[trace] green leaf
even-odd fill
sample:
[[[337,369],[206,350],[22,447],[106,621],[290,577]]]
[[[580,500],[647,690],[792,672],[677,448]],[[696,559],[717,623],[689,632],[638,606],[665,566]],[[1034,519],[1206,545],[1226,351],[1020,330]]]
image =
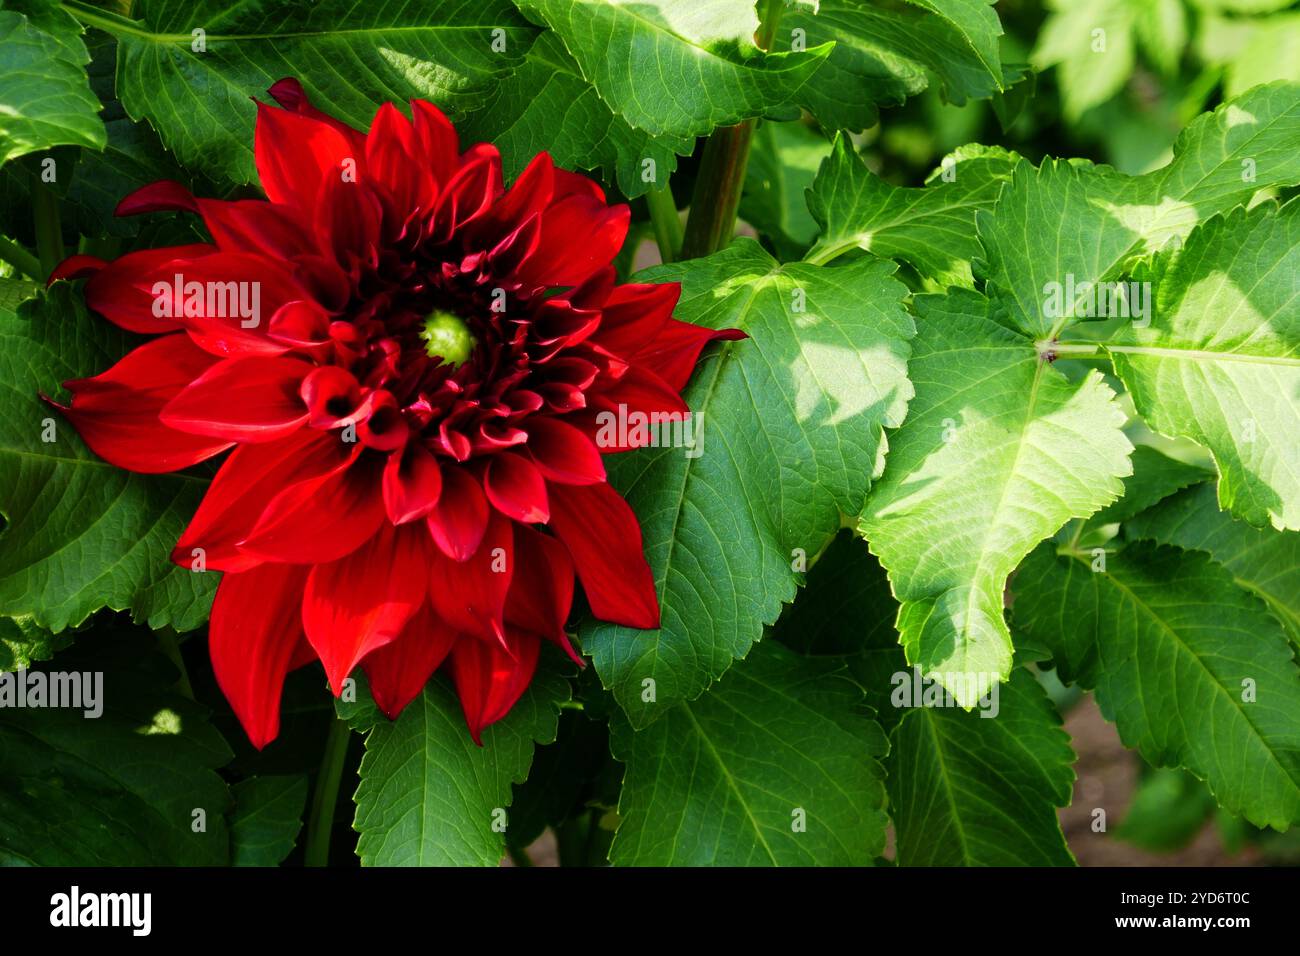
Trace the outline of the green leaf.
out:
[[[99,150],[105,143],[105,128],[98,116],[100,105],[88,86],[84,67],[91,60],[80,37],[81,24],[55,4],[39,0],[7,1],[0,13],[0,59],[5,65],[0,81],[0,165],[22,155],[60,145],[81,145]]]
[[[890,438],[889,466],[869,497],[859,528],[887,571],[901,606],[897,624],[909,663],[938,678],[966,706],[972,706],[992,682],[1009,676],[1014,648],[1003,615],[1003,592],[1008,575],[1040,540],[1055,533],[1068,519],[1088,516],[1118,497],[1132,447],[1121,429],[1126,418],[1097,371],[1075,384],[1038,356],[1032,341],[994,321],[988,301],[972,291],[954,290],[949,296],[920,296],[913,300],[920,320],[908,370],[917,390],[905,422]]]
[[[887,766],[891,814],[896,830],[898,864],[908,866],[1069,866],[1075,863],[1065,841],[1055,809],[1069,804],[1074,778],[1074,754],[1055,708],[1034,676],[1021,667],[1006,684],[997,685],[995,708],[969,713],[956,708],[912,706],[893,732]]]
[[[805,196],[806,189],[812,185],[820,164],[831,150],[831,145],[823,136],[801,123],[763,122],[755,133],[750,152],[739,215],[770,240],[778,256],[784,261],[800,259],[817,233],[817,226],[809,211]]]
[[[504,719],[482,731],[483,747],[477,746],[469,735],[457,695],[445,678],[434,678],[394,723],[381,719],[368,734],[360,770],[355,828],[360,834],[356,850],[364,866],[497,866],[505,852],[505,832],[496,828],[506,822],[513,784],[525,780],[533,759],[535,743],[549,743],[556,738],[559,705],[570,698],[569,683],[556,668],[542,664],[527,691]]]
[[[870,257],[836,268],[776,263],[752,240],[742,239],[712,256],[645,271],[638,281],[683,283],[676,317],[713,328],[740,327],[750,339],[725,345],[706,356],[683,395],[697,417],[696,447],[644,449],[609,459],[610,476],[640,518],[647,557],[654,574],[662,617],[662,629],[648,632],[592,621],[582,629],[582,646],[635,726],[645,726],[675,702],[696,698],[757,640],[796,592],[799,555],[816,556],[841,526],[841,515],[858,513],[872,476],[880,472],[885,449],[883,427],[899,425],[912,392],[905,371],[913,322],[900,303],[906,288],[891,275],[896,266]]]
[[[269,102],[266,89],[283,77],[300,77],[317,107],[361,129],[367,129],[379,104],[426,98],[454,116],[480,105],[526,51],[536,33],[505,0],[451,0],[442,3],[360,4],[344,0],[325,0],[305,6],[292,0],[229,4],[219,0],[142,0],[136,7],[139,23],[79,6],[78,13],[85,21],[119,37],[118,95],[132,119],[147,118],[183,165],[215,178],[244,183],[257,181],[252,152],[256,108],[250,97]],[[203,50],[196,50],[196,29],[204,30]]]
[[[616,182],[625,196],[635,197],[667,181],[675,169],[677,155],[689,155],[695,146],[693,138],[668,135],[656,137],[633,127],[609,108],[586,79],[554,33],[546,32],[532,45],[523,63],[497,86],[482,109],[476,110],[458,125],[464,142],[490,140],[500,148],[505,177],[513,180],[537,153],[546,150],[561,167],[600,170],[607,182]],[[643,165],[653,160],[653,168]]]
[[[1300,182],[1300,85],[1280,83],[1256,89],[1196,120],[1179,136],[1170,165],[1136,178],[1084,163],[1047,160],[1037,170],[1025,162],[1018,166],[993,209],[976,214],[987,259],[990,291],[999,290],[1009,303],[1015,324],[1031,334],[1053,336],[1084,314],[1078,303],[1086,303],[1085,284],[1117,278],[1132,262],[1188,235],[1198,222],[1245,202],[1259,189]],[[1071,280],[1078,291],[1075,303],[1064,302],[1059,316],[1053,313],[1047,287],[1052,282],[1064,287]]]
[[[1138,747],[1148,762],[1161,767],[1184,767],[1207,782],[1221,805],[1258,825],[1283,829],[1300,820],[1300,673],[1283,630],[1262,602],[1239,587],[1229,572],[1202,553],[1141,542],[1107,555],[1102,570],[1091,555],[1044,544],[1024,563],[1016,577],[1015,625],[1051,648],[1063,679],[1093,689],[1104,716],[1115,722],[1125,746]]]
[[[799,91],[798,102],[810,110],[825,129],[863,130],[877,122],[877,105],[896,105],[929,86],[929,72],[939,76],[946,99],[959,104],[970,98],[986,98],[1002,89],[1003,73],[997,46],[1002,29],[989,0],[909,0],[918,10],[883,9],[843,0],[823,0],[816,11],[805,8],[787,12],[781,19],[773,49],[789,51],[797,40],[807,48],[833,41],[834,48],[813,79]]]
[[[1182,489],[1205,480],[1209,475],[1205,469],[1170,457],[1147,445],[1137,445],[1132,455],[1133,474],[1124,480],[1124,491],[1122,497],[1093,516],[1091,523],[1095,525],[1125,521]]]
[[[807,200],[822,233],[808,255],[810,261],[825,262],[851,248],[867,249],[882,257],[901,259],[912,265],[937,291],[949,286],[973,287],[970,261],[981,254],[975,227],[975,210],[991,208],[1019,159],[1015,154],[998,148],[967,146],[950,156],[923,189],[893,186],[869,171],[847,137],[838,136],[831,156],[823,163]]]
[[[673,708],[650,728],[636,732],[616,714],[611,741],[616,758],[628,765],[619,804],[620,824],[609,856],[613,864],[647,866],[866,865],[884,849],[885,827],[883,772],[878,761],[887,746],[879,725],[859,712],[861,694],[838,661],[805,659],[772,642],[762,642],[707,695]]]
[[[143,219],[137,216],[116,217],[115,209],[122,198],[138,188],[161,179],[175,180],[191,188],[200,186],[163,146],[158,134],[146,122],[133,122],[115,97],[116,41],[98,30],[88,44],[93,58],[88,71],[92,89],[104,104],[103,119],[108,138],[102,152],[83,151],[72,170],[64,207],[71,206],[78,230],[89,236],[135,236],[140,230]],[[209,191],[205,183],[197,191]]]
[[[1205,826],[1215,809],[1215,801],[1203,782],[1185,771],[1154,768],[1148,768],[1137,789],[1123,818],[1113,831],[1114,837],[1134,846],[1154,852],[1171,852],[1186,846]]]
[[[0,310],[0,466],[6,477],[0,484],[0,513],[7,523],[0,535],[0,615],[31,617],[38,624],[56,632],[80,623],[98,608],[131,609],[136,620],[183,631],[197,627],[206,619],[218,576],[179,568],[169,561],[170,552],[201,498],[206,482],[193,474],[143,475],[123,471],[94,456],[58,412],[41,401],[40,394],[57,395],[62,382],[103,372],[135,342],[126,333],[86,312],[77,287],[59,282],[43,298],[24,303],[18,315]]]
[[[658,0],[653,4],[616,0],[519,0],[519,7],[532,18],[553,29],[603,100],[631,126],[653,135],[704,136],[717,126],[732,125],[791,101],[831,51],[828,44],[799,53],[764,54],[752,40],[759,24],[753,0]]]
[[[1124,528],[1127,537],[1149,539],[1183,548],[1205,551],[1231,572],[1238,585],[1262,598],[1285,627],[1296,645],[1300,647],[1300,533],[1254,528],[1220,510],[1212,485],[1201,485],[1180,493],[1129,521]]]
[[[24,670],[34,662],[49,659],[58,650],[70,643],[70,634],[55,635],[34,623],[30,617],[10,618],[0,616],[0,673]]]
[[[1241,209],[1212,220],[1193,232],[1182,252],[1162,259],[1155,269],[1156,306],[1151,324],[1123,328],[1108,349],[1139,413],[1154,430],[1166,435],[1190,438],[1211,450],[1218,468],[1220,505],[1252,524],[1300,530],[1300,313],[1294,305],[1300,293],[1300,205],[1291,203],[1280,209],[1270,202],[1249,211]]]
[[[1052,11],[1043,26],[1030,60],[1037,70],[1057,66],[1064,117],[1073,123],[1087,110],[1108,100],[1120,90],[1133,74],[1135,55],[1135,25],[1141,6],[1154,0],[1049,0],[1048,6]]]
[[[165,689],[175,676],[169,664],[151,651],[149,639],[111,631],[59,657],[57,670],[45,664],[41,672],[80,676],[82,689],[94,688],[94,674],[101,676],[97,695],[101,717],[86,717],[86,706],[33,709],[0,706],[0,862],[55,866],[166,865],[201,866],[225,865],[230,853],[225,817],[231,797],[217,770],[233,756],[221,736],[208,723],[205,709]],[[16,680],[20,675],[3,675],[0,682]]]
[[[307,794],[307,779],[305,775],[252,777],[232,786],[236,812],[231,823],[232,865],[269,867],[279,865],[293,849],[301,829]]]

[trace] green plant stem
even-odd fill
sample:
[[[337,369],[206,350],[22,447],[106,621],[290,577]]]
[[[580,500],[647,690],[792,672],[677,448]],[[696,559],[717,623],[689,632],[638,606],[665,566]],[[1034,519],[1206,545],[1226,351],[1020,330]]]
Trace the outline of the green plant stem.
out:
[[[0,236],[0,258],[28,277],[38,282],[43,281],[42,269],[40,260],[15,242]]]
[[[332,723],[326,740],[321,763],[315,786],[306,835],[304,862],[306,866],[321,867],[328,865],[329,852],[334,813],[351,733],[350,729],[344,721],[335,717]]]
[[[703,152],[681,248],[681,257],[686,259],[706,256],[726,246],[734,235],[736,218],[744,183],[755,120],[749,119],[737,125],[717,128],[710,135]],[[760,26],[755,38],[756,45],[765,51],[771,48],[783,9],[783,0],[763,0],[760,9]]]
[[[669,184],[660,189],[650,190],[645,197],[661,258],[664,263],[673,262],[679,257],[683,238],[683,227]]]
[[[718,128],[710,136],[704,149],[682,244],[681,256],[685,259],[707,256],[727,245],[733,236],[755,122],[748,120],[738,125]]]
[[[58,198],[48,186],[33,179],[31,191],[34,215],[37,249],[40,261],[42,282],[64,258],[64,251],[58,202]]]
[[[157,632],[160,649],[178,670],[179,676],[175,686],[177,691],[190,700],[195,700],[193,689],[188,675],[188,671],[182,656],[176,634],[168,630],[162,630]]]

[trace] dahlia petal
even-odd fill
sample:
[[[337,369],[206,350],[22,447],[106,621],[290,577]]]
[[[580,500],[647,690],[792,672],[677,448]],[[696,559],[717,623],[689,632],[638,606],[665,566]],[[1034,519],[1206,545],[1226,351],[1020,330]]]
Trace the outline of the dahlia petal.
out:
[[[339,132],[350,144],[353,156],[360,157],[364,155],[365,147],[365,134],[340,120],[320,110],[313,105],[301,84],[296,78],[289,77],[279,80],[266,91],[276,102],[286,110],[327,124]]]
[[[300,611],[308,568],[273,563],[238,574],[226,574],[219,585],[212,609],[209,630],[209,650],[216,679],[254,746],[261,750],[279,734],[280,700],[285,676],[299,660],[303,630]]]
[[[107,261],[99,257],[82,254],[74,254],[61,261],[51,272],[46,281],[47,287],[59,280],[72,280],[90,277],[108,265]]]
[[[210,368],[175,396],[162,410],[160,417],[165,424],[180,431],[243,442],[274,442],[295,431],[307,422],[307,407],[299,395],[300,383],[313,369],[307,362],[291,358],[250,357],[223,360]]]
[[[557,539],[522,524],[514,524],[514,560],[517,573],[513,576],[505,607],[505,622],[541,635],[557,644],[580,666],[584,663],[574,650],[565,631],[565,625],[571,608],[574,589],[574,568],[567,550]]]
[[[436,186],[426,166],[421,163],[422,145],[411,122],[392,103],[384,103],[375,114],[366,142],[366,172],[369,179],[383,187],[396,203],[399,213],[405,215],[419,208],[431,207]]]
[[[269,318],[283,305],[310,297],[280,261],[256,254],[217,251],[182,264],[175,262],[165,265],[152,289],[160,302],[190,334],[200,348],[220,356],[277,355],[286,351],[287,347],[267,337]]]
[[[355,451],[333,434],[313,429],[304,429],[274,443],[239,445],[221,466],[194,515],[172,552],[172,561],[187,567],[196,557],[194,550],[201,547],[207,569],[228,572],[241,572],[262,563],[262,559],[241,550],[236,545],[247,536],[270,501],[288,486],[315,478],[343,467]]]
[[[115,216],[125,216],[164,211],[182,211],[197,213],[199,209],[196,199],[189,190],[180,183],[170,180],[160,180],[140,188],[129,194],[120,201],[115,210]]]
[[[666,326],[680,298],[681,288],[679,283],[657,284],[625,284],[614,289],[604,303],[600,328],[592,340],[612,353],[625,358],[632,356],[651,343]]]
[[[310,253],[315,248],[306,225],[289,208],[261,200],[224,201],[199,199],[198,208],[216,244],[222,251],[255,253],[282,260]]]
[[[700,353],[706,344],[715,340],[738,340],[747,338],[747,334],[738,329],[711,329],[670,318],[656,337],[636,352],[632,359],[635,364],[657,375],[676,393],[684,388],[698,361]]]
[[[466,152],[459,169],[445,184],[439,196],[433,215],[432,241],[444,241],[467,227],[486,212],[502,190],[500,159],[496,149],[489,144],[478,144]]]
[[[643,553],[641,530],[633,511],[610,485],[604,483],[584,486],[554,485],[551,489],[551,528],[569,551],[594,614],[601,619],[637,628],[652,629],[659,627],[659,607],[653,577]]]
[[[390,521],[397,526],[425,516],[435,507],[442,489],[441,471],[434,456],[418,443],[411,443],[400,453],[391,454],[386,462],[383,481],[383,493],[386,511]]]
[[[487,528],[489,513],[488,502],[477,480],[464,469],[455,466],[442,469],[442,490],[436,503],[426,516],[426,523],[435,543],[444,555],[458,561],[466,560],[477,551]]]
[[[630,208],[625,205],[609,207],[591,195],[572,194],[550,205],[543,215],[542,235],[536,253],[520,266],[519,273],[522,278],[546,286],[569,286],[579,284],[611,263],[625,240],[630,220]]]
[[[409,621],[401,633],[393,640],[374,649],[360,663],[367,676],[369,688],[377,706],[388,717],[395,720],[405,708],[422,690],[437,669],[443,662],[460,636],[436,617],[427,601]]]
[[[320,251],[355,278],[360,266],[374,267],[378,262],[381,225],[383,221],[383,210],[373,193],[358,182],[345,181],[339,178],[331,178],[324,182],[320,199],[316,206],[313,224]]]
[[[528,440],[527,448],[538,468],[548,480],[565,484],[594,484],[605,481],[606,473],[601,456],[592,440],[578,428],[560,419],[549,417],[538,417],[527,421]]]
[[[153,292],[156,282],[171,282],[176,272],[185,273],[194,260],[218,252],[215,246],[203,244],[141,250],[128,253],[109,263],[89,278],[84,290],[87,306],[125,330],[145,334],[165,333],[178,330],[183,326],[177,317],[156,314],[158,299]]]
[[[498,511],[510,518],[525,523],[545,523],[549,517],[546,482],[540,470],[526,457],[508,452],[502,452],[492,456],[484,477],[484,489],[489,500]]]
[[[589,396],[593,408],[608,410],[626,416],[634,412],[641,413],[647,416],[659,416],[659,420],[671,421],[680,418],[689,412],[689,407],[681,397],[679,388],[675,388],[647,368],[640,366],[630,366],[613,386],[606,391]]]
[[[446,185],[455,173],[459,165],[459,148],[458,135],[450,121],[435,105],[423,100],[411,100],[414,127],[422,146],[422,161],[427,165],[440,189]]]
[[[355,550],[372,537],[385,517],[380,487],[382,463],[361,455],[353,464],[295,484],[283,490],[271,500],[246,538],[237,543],[241,551],[268,561],[315,564],[337,560]]]
[[[512,187],[502,195],[470,230],[470,248],[482,248],[501,240],[509,233],[516,231],[542,212],[551,201],[554,187],[554,166],[550,156],[543,152],[537,154],[519,176]],[[536,224],[540,230],[540,217]]]
[[[429,597],[434,610],[445,623],[459,632],[492,641],[503,641],[505,603],[513,574],[513,544],[512,522],[498,514],[492,513],[480,547],[468,558],[461,562],[435,550],[429,564]]]
[[[271,202],[287,204],[308,212],[315,207],[323,183],[329,178],[341,178],[347,168],[346,161],[352,161],[354,167],[363,161],[354,144],[332,123],[307,115],[274,108],[258,103],[254,155],[262,188]]]
[[[308,578],[302,605],[303,625],[308,639],[322,661],[335,697],[342,693],[342,683],[361,659],[377,648],[395,639],[425,601],[431,548],[424,530],[417,527],[396,528],[381,521],[377,532],[363,545],[337,561],[315,565]]]
[[[107,462],[134,472],[161,473],[185,468],[225,451],[232,443],[228,440],[190,434],[170,428],[159,419],[160,412],[173,397],[210,367],[214,359],[194,346],[185,335],[175,334],[154,339],[136,348],[99,376],[64,383],[73,396],[69,407],[58,406],[92,450]]]
[[[506,632],[506,644],[509,650],[483,641],[459,640],[450,653],[451,671],[470,733],[476,744],[482,746],[481,734],[483,729],[504,717],[519,699],[532,679],[540,652],[540,642],[535,636],[509,627]]]

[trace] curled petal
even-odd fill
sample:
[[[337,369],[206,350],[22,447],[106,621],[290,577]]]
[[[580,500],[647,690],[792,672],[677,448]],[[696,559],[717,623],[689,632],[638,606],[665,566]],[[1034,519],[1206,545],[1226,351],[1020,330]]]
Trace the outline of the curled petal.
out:
[[[334,434],[311,429],[303,429],[286,438],[269,444],[250,444],[237,447],[222,465],[172,554],[172,560],[182,566],[190,566],[199,556],[194,550],[199,548],[208,570],[239,572],[262,563],[262,559],[239,549],[236,544],[247,536],[271,500],[285,488],[337,470],[349,461],[354,451]]]
[[[428,564],[431,550],[426,532],[415,526],[396,528],[382,521],[377,532],[364,544],[341,559],[313,567],[308,578],[301,610],[307,638],[318,654],[336,697],[342,692],[342,682],[364,656],[396,638],[425,601]]]
[[[462,561],[454,560],[436,549],[430,562],[429,593],[433,608],[442,620],[457,631],[487,640],[503,642],[505,603],[514,571],[512,522],[494,512],[489,520],[482,542],[473,555]]]
[[[405,708],[419,693],[450,652],[460,636],[435,616],[427,602],[408,622],[400,634],[393,640],[374,649],[362,660],[361,665],[367,676],[371,693],[379,709],[391,719],[396,719]]]
[[[642,535],[634,513],[624,500],[606,483],[582,486],[553,485],[551,497],[552,512],[550,526],[570,553],[593,612],[599,618],[632,627],[651,629],[659,627],[659,608],[653,577],[642,551]]]
[[[435,507],[442,489],[441,470],[434,456],[418,443],[410,443],[402,452],[390,455],[385,466],[383,485],[384,501],[389,520],[398,525],[422,518]]]
[[[219,585],[213,605],[209,630],[209,647],[215,678],[255,747],[261,749],[278,735],[280,698],[286,673],[301,660],[299,652],[303,636],[300,608],[308,572],[307,568],[288,565],[266,565],[238,574],[226,574]]]
[[[95,453],[112,464],[131,471],[147,473],[170,472],[191,466],[231,447],[231,440],[175,430],[160,421],[161,410],[195,378],[207,371],[215,359],[194,346],[186,336],[173,334],[152,340],[129,353],[114,366],[97,377],[64,383],[73,396],[70,407],[60,409]]]
[[[484,489],[490,502],[500,512],[510,518],[525,523],[545,523],[550,517],[546,482],[540,470],[527,457],[509,452],[502,452],[492,457],[484,478]]]
[[[197,378],[170,400],[159,415],[164,423],[177,430],[234,441],[255,442],[275,441],[297,430],[307,421],[307,407],[299,395],[300,382],[313,370],[311,365],[298,359],[250,357],[220,361]]]
[[[450,467],[442,469],[442,489],[435,505],[426,516],[427,525],[435,543],[443,554],[457,561],[465,561],[477,551],[487,527],[489,511],[487,500],[477,480],[463,468]]]
[[[267,561],[313,564],[337,560],[357,549],[374,534],[385,517],[380,487],[382,462],[360,455],[353,463],[288,487],[272,499],[246,538],[238,543],[240,551]]]
[[[451,671],[472,738],[481,746],[483,729],[504,717],[518,700],[532,679],[540,652],[540,641],[535,636],[514,628],[507,628],[504,647],[478,640],[462,640],[457,642],[450,655]]]

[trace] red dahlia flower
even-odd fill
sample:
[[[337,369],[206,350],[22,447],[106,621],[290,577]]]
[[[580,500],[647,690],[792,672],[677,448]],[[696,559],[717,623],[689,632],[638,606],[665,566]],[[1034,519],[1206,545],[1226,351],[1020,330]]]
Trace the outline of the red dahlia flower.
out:
[[[182,469],[231,449],[172,555],[176,563],[224,572],[212,610],[209,641],[215,675],[255,746],[263,746],[278,734],[280,694],[287,671],[318,657],[336,694],[359,663],[381,710],[394,718],[446,661],[473,737],[507,713],[532,679],[542,639],[556,642],[576,658],[564,632],[576,575],[596,616],[638,628],[657,628],[660,614],[635,515],[606,481],[601,453],[627,449],[596,445],[600,413],[680,415],[688,411],[679,394],[707,341],[740,336],[674,320],[678,285],[616,284],[612,261],[626,237],[629,209],[607,205],[599,186],[537,155],[510,190],[504,189],[498,151],[485,143],[461,152],[452,124],[429,102],[412,101],[412,121],[386,103],[366,135],[315,109],[295,80],[283,80],[269,90],[283,110],[259,104],[254,157],[267,200],[200,200],[175,182],[156,182],[122,200],[119,215],[178,209],[201,215],[214,242],[128,253],[112,263],[74,256],[55,275],[88,275],[86,303],[121,328],[154,336],[100,376],[66,383],[73,397],[65,413],[97,455],[120,467],[148,474]]]

